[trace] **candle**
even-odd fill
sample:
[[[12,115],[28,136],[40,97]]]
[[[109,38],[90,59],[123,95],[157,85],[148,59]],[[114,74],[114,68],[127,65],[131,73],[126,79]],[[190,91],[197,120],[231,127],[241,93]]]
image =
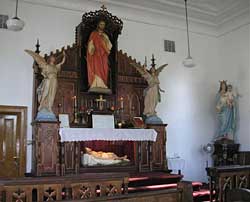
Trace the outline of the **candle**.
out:
[[[120,100],[120,108],[123,109],[124,108],[123,97],[121,97]]]
[[[73,96],[74,104],[75,109],[77,106],[77,101],[76,96]]]
[[[19,139],[17,139],[16,144],[16,156],[19,157],[20,150],[20,146]]]

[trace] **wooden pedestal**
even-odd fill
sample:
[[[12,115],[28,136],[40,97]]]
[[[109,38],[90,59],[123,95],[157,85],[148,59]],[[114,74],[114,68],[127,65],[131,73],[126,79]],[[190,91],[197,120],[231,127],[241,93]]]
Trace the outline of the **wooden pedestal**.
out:
[[[59,176],[60,174],[60,163],[59,156],[60,146],[58,130],[59,130],[59,122],[44,122],[36,121],[32,123],[33,127],[33,150],[32,171],[33,175],[38,176],[55,175]]]
[[[61,175],[63,176],[69,174],[79,174],[80,170],[80,160],[81,156],[80,151],[80,142],[62,142],[61,145]]]
[[[167,170],[166,151],[166,128],[167,124],[147,124],[147,128],[154,129],[155,129],[158,134],[157,133],[157,137],[156,142],[153,142],[151,146],[152,150],[151,155],[152,171],[156,171],[159,170],[164,171],[162,170]]]
[[[215,142],[214,146],[215,148],[214,155],[213,153],[214,166],[219,166],[234,165],[238,164],[239,148],[240,145],[238,144],[221,142],[217,141],[219,142]]]

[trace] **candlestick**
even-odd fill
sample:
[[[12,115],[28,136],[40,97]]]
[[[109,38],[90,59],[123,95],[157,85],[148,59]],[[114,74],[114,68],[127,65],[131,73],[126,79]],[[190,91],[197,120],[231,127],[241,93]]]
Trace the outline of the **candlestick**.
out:
[[[120,121],[118,124],[119,129],[120,128],[122,128],[122,123]]]
[[[73,106],[74,104],[73,109],[73,123],[78,124],[79,123],[78,119],[77,106],[77,101],[76,96],[73,96],[72,98],[74,101],[74,102]]]
[[[120,108],[123,109],[124,108],[123,97],[121,97],[120,100]]]
[[[19,157],[20,149],[20,147],[19,138],[16,143],[16,156]]]
[[[75,96],[73,97],[74,101],[74,106],[76,109],[77,105],[77,97]]]

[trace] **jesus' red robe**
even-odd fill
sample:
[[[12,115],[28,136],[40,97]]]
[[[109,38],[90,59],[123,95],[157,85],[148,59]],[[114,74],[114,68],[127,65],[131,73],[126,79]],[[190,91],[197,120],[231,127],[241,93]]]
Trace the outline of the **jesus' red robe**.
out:
[[[97,77],[99,81],[101,79],[103,83],[107,86],[108,82],[108,68],[109,70],[108,63],[108,58],[112,45],[108,37],[105,33],[96,31],[93,31],[90,36],[89,38],[87,56],[88,81],[89,85],[92,86]],[[98,83],[101,83],[96,81],[97,85],[93,85],[96,87],[105,87],[103,86],[98,86]]]

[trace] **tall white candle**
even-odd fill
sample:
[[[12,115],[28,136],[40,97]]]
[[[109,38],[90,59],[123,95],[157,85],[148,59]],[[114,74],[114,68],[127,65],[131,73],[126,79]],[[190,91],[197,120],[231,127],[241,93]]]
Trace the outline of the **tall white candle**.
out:
[[[77,97],[75,95],[75,107],[77,107]]]
[[[123,109],[124,108],[123,97],[121,97],[120,100],[120,108]]]

